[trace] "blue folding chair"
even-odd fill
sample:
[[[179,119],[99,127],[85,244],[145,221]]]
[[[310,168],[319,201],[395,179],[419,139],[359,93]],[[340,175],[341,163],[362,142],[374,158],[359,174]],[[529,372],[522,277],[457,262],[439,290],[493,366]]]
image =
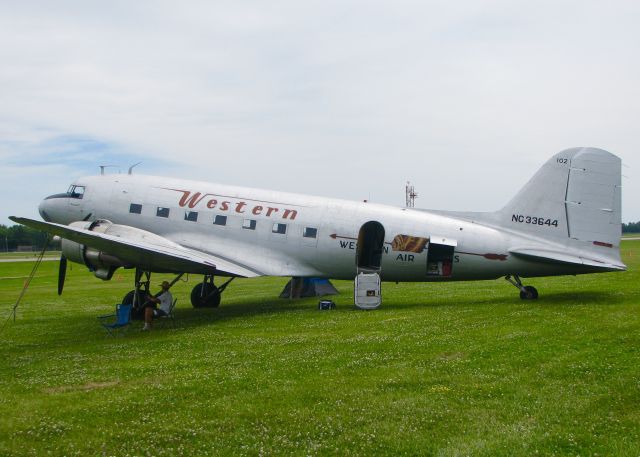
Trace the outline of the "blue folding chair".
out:
[[[114,336],[115,332],[119,330],[126,331],[131,321],[131,309],[132,305],[128,304],[117,304],[115,314],[104,315],[96,317],[100,320],[101,325],[105,328],[109,335]],[[110,323],[105,321],[111,321]]]

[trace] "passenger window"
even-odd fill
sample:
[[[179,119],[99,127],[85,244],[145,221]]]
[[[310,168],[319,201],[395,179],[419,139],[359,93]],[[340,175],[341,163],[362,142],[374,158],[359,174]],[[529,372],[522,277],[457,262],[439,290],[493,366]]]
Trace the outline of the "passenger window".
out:
[[[141,214],[142,209],[142,205],[140,204],[131,203],[130,206],[129,212],[133,214]]]
[[[227,222],[227,216],[223,215],[216,215],[214,218],[213,223],[214,225],[218,225],[225,226]]]
[[[318,229],[317,228],[309,227],[305,227],[303,233],[303,237],[308,238],[317,238],[317,233]]]
[[[286,234],[287,225],[282,223],[276,223],[273,225],[272,232],[272,233],[285,234]]]
[[[159,217],[168,218],[169,216],[170,210],[169,208],[161,207],[157,207],[157,211],[156,216]]]
[[[242,227],[245,229],[251,230],[255,230],[256,228],[256,220],[246,219],[242,221],[244,222],[243,223]]]
[[[198,218],[198,212],[194,211],[186,211],[185,213],[184,220],[189,221],[196,222]]]

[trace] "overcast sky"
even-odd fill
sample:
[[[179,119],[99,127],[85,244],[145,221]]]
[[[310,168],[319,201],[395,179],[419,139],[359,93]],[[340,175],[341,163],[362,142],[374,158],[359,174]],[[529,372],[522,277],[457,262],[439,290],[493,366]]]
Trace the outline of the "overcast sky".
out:
[[[44,196],[63,191],[78,176],[98,173],[98,165],[116,165],[124,173],[131,164],[142,161],[136,172],[403,205],[405,181],[411,180],[419,194],[417,206],[426,208],[489,211],[501,208],[548,158],[566,147],[597,146],[619,155],[623,161],[623,221],[640,221],[640,2],[636,1],[369,1],[54,1],[0,1],[0,189],[2,196],[0,223],[9,224],[8,215],[37,217],[37,205]]]

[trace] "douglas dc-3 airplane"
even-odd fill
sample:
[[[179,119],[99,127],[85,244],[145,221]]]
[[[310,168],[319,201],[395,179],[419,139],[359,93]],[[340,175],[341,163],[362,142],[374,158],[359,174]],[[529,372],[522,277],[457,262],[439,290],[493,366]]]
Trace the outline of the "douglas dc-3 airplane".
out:
[[[535,288],[521,284],[521,277],[568,275],[626,270],[619,253],[621,230],[621,160],[607,151],[594,148],[572,148],[554,155],[503,209],[489,213],[453,212],[404,208],[152,176],[105,174],[77,179],[66,193],[51,195],[41,202],[39,211],[45,222],[12,216],[12,221],[62,237],[59,290],[61,294],[67,259],[85,265],[98,278],[109,281],[118,267],[136,268],[135,291],[148,286],[151,272],[176,273],[176,280],[184,273],[204,275],[204,280],[193,288],[191,299],[193,306],[218,307],[223,289],[235,277],[269,276],[355,279],[355,303],[362,308],[376,308],[380,303],[380,280],[400,282],[494,279],[504,277],[519,289],[522,299],[535,299],[539,295]],[[123,302],[140,302],[140,296],[131,290]],[[215,276],[230,278],[220,286],[214,285]]]

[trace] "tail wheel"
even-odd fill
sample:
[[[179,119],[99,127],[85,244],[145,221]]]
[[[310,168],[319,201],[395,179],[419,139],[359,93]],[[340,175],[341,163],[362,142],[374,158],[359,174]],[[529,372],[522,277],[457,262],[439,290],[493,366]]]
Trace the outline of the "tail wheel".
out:
[[[191,303],[194,308],[208,307],[212,307],[214,308],[219,306],[221,299],[221,294],[219,289],[215,285],[208,283],[198,283],[193,289],[191,293]]]
[[[522,289],[520,293],[520,298],[523,300],[534,300],[538,298],[538,290],[531,286],[525,286],[523,291]]]
[[[538,298],[538,290],[531,286],[524,286],[519,276],[517,275],[507,275],[504,279],[513,285],[520,290],[520,298],[523,300],[534,300]]]

